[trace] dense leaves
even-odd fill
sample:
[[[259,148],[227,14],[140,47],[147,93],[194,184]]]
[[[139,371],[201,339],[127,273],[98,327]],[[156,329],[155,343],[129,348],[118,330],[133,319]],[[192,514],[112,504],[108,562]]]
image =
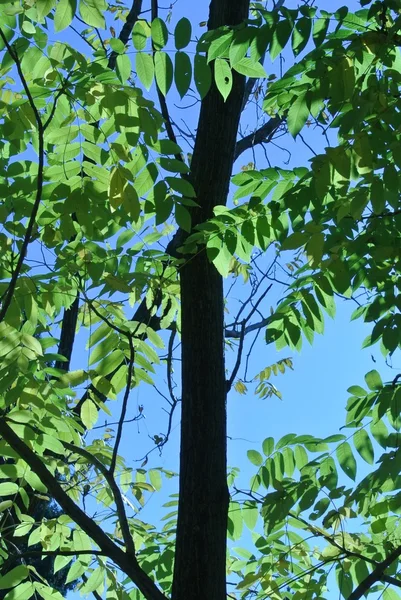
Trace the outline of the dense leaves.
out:
[[[120,426],[99,431],[99,423],[115,414],[112,400],[122,405],[121,428],[130,391],[156,384],[166,363],[169,411],[178,405],[172,380],[173,337],[180,332],[179,275],[193,256],[204,251],[221,276],[239,278],[258,291],[255,253],[273,255],[289,267],[290,283],[260,322],[253,321],[258,306],[226,327],[227,340],[238,339],[238,363],[227,385],[243,395],[251,384],[261,400],[282,396],[271,380],[293,368],[292,358],[281,358],[248,379],[247,368],[238,375],[244,340],[249,332],[264,330],[266,343],[296,351],[323,331],[326,317],[334,318],[339,297],[358,303],[353,316],[372,327],[363,347],[379,344],[385,359],[397,356],[401,344],[400,69],[400,2],[362,2],[363,9],[351,14],[345,6],[334,14],[303,4],[297,9],[266,10],[261,3],[253,4],[249,20],[237,27],[226,26],[199,35],[188,18],[136,18],[127,37],[115,37],[112,14],[126,21],[128,9],[95,0],[39,0],[35,3],[1,3],[0,232],[0,450],[5,459],[0,466],[0,586],[8,600],[55,599],[72,583],[83,595],[108,593],[112,598],[159,598],[171,594],[177,501],[175,493],[166,503],[164,521],[155,525],[142,521],[140,511],[174,474],[147,461],[151,450],[161,450],[171,430],[171,413],[168,434],[150,436],[153,443],[137,469],[119,454]],[[291,433],[276,441],[271,435],[247,453],[252,475],[248,486],[235,468],[229,473],[230,499],[227,536],[241,546],[229,545],[228,574],[237,598],[322,598],[333,584],[332,567],[341,596],[357,600],[365,593],[381,594],[388,600],[396,599],[399,580],[401,483],[400,474],[401,383],[398,376],[388,383],[374,369],[350,388],[344,430],[325,439]],[[250,94],[272,127],[267,136],[252,135],[246,149],[268,141],[280,126],[299,142],[313,124],[327,136],[327,146],[313,152],[309,166],[234,166],[231,203],[215,207],[213,217],[199,224],[196,186],[191,179],[192,152],[172,134],[165,96],[205,98],[215,88],[226,103],[240,74],[254,81]],[[77,318],[70,335],[78,331],[87,347],[87,360],[71,365],[60,344],[66,317],[75,307]],[[280,78],[268,77],[264,59],[292,53],[297,60]],[[37,517],[34,505],[56,498],[62,511]],[[48,31],[73,33],[83,20],[78,45]],[[54,573],[46,575],[31,558],[40,553]],[[160,111],[154,103],[153,84],[161,98]],[[128,564],[120,546],[137,557]],[[110,29],[110,40],[98,37],[101,28]]]

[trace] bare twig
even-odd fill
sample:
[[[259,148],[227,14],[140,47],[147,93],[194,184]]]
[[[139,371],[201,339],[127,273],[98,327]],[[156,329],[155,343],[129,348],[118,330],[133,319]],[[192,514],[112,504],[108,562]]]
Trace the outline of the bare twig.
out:
[[[166,363],[167,367],[167,380],[168,388],[171,400],[172,407],[177,401],[177,400],[174,394],[172,380],[172,367],[173,347],[174,341],[176,334],[176,330],[173,330],[170,335],[168,346],[168,350]]]
[[[112,476],[115,469],[118,454],[118,450],[121,440],[124,423],[125,416],[126,416],[128,401],[132,384],[134,367],[135,353],[132,336],[128,336],[129,347],[130,351],[130,357],[128,365],[128,369],[127,380],[122,406],[121,413],[118,425],[111,463],[109,471]]]
[[[240,334],[238,351],[235,365],[229,380],[227,380],[227,393],[231,388],[240,367],[241,363],[243,348],[245,333],[246,320],[244,319],[242,323]]]

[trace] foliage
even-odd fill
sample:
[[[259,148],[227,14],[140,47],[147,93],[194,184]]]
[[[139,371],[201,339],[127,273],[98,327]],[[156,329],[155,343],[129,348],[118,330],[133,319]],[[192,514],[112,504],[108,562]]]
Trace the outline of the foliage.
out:
[[[240,372],[245,337],[252,331],[265,330],[266,343],[297,351],[324,331],[325,313],[334,319],[337,298],[357,299],[358,306],[352,317],[373,325],[364,347],[379,343],[384,357],[395,355],[401,346],[400,71],[400,1],[362,2],[363,9],[351,14],[346,7],[332,13],[303,4],[297,9],[267,10],[263,3],[254,3],[246,23],[209,30],[194,41],[194,25],[186,17],[142,19],[122,4],[109,5],[99,0],[40,0],[1,3],[0,212],[2,223],[0,265],[0,451],[7,461],[0,466],[1,564],[0,589],[8,600],[28,600],[36,593],[45,600],[61,597],[30,558],[55,555],[54,573],[68,568],[67,585],[74,582],[83,595],[93,593],[119,599],[164,598],[172,593],[177,496],[168,501],[163,525],[141,521],[141,508],[174,472],[146,464],[136,469],[118,453],[130,390],[154,384],[167,363],[167,390],[171,411],[166,435],[154,436],[152,449],[164,447],[171,430],[172,413],[178,402],[172,382],[173,341],[181,333],[179,277],[193,257],[204,251],[223,277],[243,278],[252,299],[261,290],[256,283],[255,251],[290,264],[291,283],[269,315],[255,323],[263,293],[247,314],[226,328],[226,337],[239,340],[237,362],[227,384],[245,394],[247,375]],[[250,530],[253,543],[230,547],[226,566],[235,598],[322,598],[333,584],[332,568],[342,597],[357,600],[366,593],[380,593],[388,600],[398,597],[399,579],[401,482],[399,445],[401,388],[398,376],[386,383],[375,370],[349,389],[345,432],[324,439],[290,433],[277,441],[268,436],[260,448],[247,451],[253,472],[248,488],[239,483],[237,469],[229,474],[228,538],[241,544],[244,526]],[[192,94],[201,100],[217,90],[226,103],[238,74],[248,77],[246,89],[267,115],[264,125],[250,136],[238,140],[236,158],[257,144],[266,143],[283,127],[298,141],[315,125],[327,136],[327,147],[312,156],[310,166],[245,168],[232,175],[232,204],[215,206],[213,218],[196,225],[197,193],[191,174],[192,153],[174,137],[165,98],[174,89],[182,100]],[[87,342],[88,362],[75,368],[59,344],[66,318],[76,306],[77,328]],[[293,366],[290,357],[276,362],[252,378],[261,399],[280,394],[269,379]],[[270,77],[262,59],[292,52],[296,61],[281,78]],[[116,428],[99,435],[96,425],[117,399],[122,413]],[[38,500],[56,500],[63,513],[34,520],[33,504]],[[82,43],[73,44],[57,33],[78,28]],[[22,555],[5,532],[12,526],[12,537],[28,538]],[[116,38],[112,18],[125,24]],[[104,41],[97,30],[108,27],[110,38]]]

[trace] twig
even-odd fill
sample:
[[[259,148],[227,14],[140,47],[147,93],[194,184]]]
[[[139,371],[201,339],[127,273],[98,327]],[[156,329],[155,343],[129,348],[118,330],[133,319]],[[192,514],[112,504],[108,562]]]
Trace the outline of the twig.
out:
[[[170,335],[168,346],[168,351],[166,363],[167,365],[167,378],[168,388],[171,400],[171,407],[177,402],[177,400],[174,394],[172,382],[172,363],[173,347],[174,341],[176,334],[176,330],[173,330]]]
[[[112,472],[95,456],[90,452],[84,448],[76,446],[67,442],[63,442],[64,446],[72,452],[83,457],[99,470],[99,472],[103,475],[113,494],[114,499],[121,528],[123,539],[127,549],[127,553],[131,555],[135,555],[135,545],[130,530],[121,493],[115,480]]]
[[[231,388],[240,367],[241,363],[243,348],[245,334],[245,330],[246,320],[244,319],[242,323],[239,341],[239,345],[238,350],[236,362],[233,370],[231,375],[229,379],[226,383],[227,387],[227,393]]]
[[[133,346],[132,336],[129,336],[128,339],[130,351],[130,357],[128,367],[127,381],[123,400],[122,405],[121,413],[118,425],[111,463],[109,470],[110,475],[112,475],[115,469],[117,458],[119,445],[121,441],[122,434],[124,423],[125,416],[126,416],[128,401],[130,393],[133,376],[135,355],[134,344]]]

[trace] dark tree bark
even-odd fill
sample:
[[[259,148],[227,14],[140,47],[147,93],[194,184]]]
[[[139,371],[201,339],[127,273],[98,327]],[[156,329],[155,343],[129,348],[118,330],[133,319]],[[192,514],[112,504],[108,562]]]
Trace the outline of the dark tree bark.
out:
[[[227,515],[229,499],[227,484],[226,443],[226,383],[224,357],[223,304],[223,285],[221,277],[202,250],[195,256],[187,256],[188,262],[181,272],[182,374],[182,405],[180,471],[180,491],[172,600],[226,600],[226,545]],[[195,146],[191,166],[192,180],[200,207],[192,210],[192,226],[196,225],[213,216],[213,206],[226,204],[245,85],[244,77],[234,73],[233,89],[225,103],[214,85],[202,102]],[[223,25],[237,25],[248,17],[249,0],[211,0],[208,28],[213,29]]]

